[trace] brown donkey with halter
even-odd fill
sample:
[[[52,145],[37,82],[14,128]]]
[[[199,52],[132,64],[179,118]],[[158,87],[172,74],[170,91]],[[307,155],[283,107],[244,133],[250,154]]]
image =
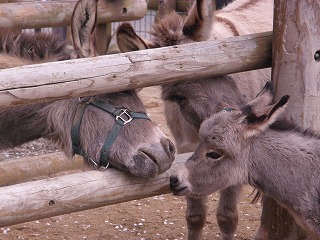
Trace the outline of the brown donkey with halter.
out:
[[[112,166],[138,177],[153,177],[164,172],[169,169],[174,159],[175,147],[154,122],[150,121],[146,114],[145,109],[135,90],[116,93],[102,94],[97,96],[48,102],[16,107],[0,109],[0,149],[12,148],[19,145],[42,137],[48,139],[57,144],[68,157],[78,154],[83,155],[87,163],[93,165],[98,168]],[[97,55],[94,46],[94,30],[96,25],[97,7],[97,0],[81,0],[76,3],[72,18],[72,28],[73,46],[68,46],[63,40],[51,35],[40,33],[33,34],[9,29],[2,29],[0,33],[0,67],[5,68],[37,63],[66,60]]]
[[[154,24],[152,33],[153,37],[152,41],[142,40],[127,23],[121,25],[117,31],[118,45],[122,52],[190,43],[212,39],[221,39],[229,37],[272,30],[273,12],[273,0],[236,0],[220,10],[215,11],[215,0],[197,0],[186,16],[180,15],[174,11],[164,11],[165,15],[160,17],[158,22]],[[266,82],[270,80],[270,69],[261,70],[225,75],[225,76],[173,83],[162,86],[162,97],[165,102],[165,113],[168,124],[173,134],[177,148],[179,153],[194,151],[199,141],[198,136],[199,127],[205,119],[227,107],[237,108],[254,98]],[[240,198],[241,186],[237,185],[222,190],[216,215],[221,232],[221,238],[225,240],[234,238],[238,222],[237,204]],[[192,240],[201,239],[203,228],[206,221],[206,205],[207,197],[195,198],[188,196],[186,217],[188,225],[188,239]]]
[[[227,108],[212,116],[203,122],[200,128],[200,142],[192,156],[188,159],[183,168],[179,169],[176,175],[170,177],[171,189],[175,195],[203,196],[236,184],[248,184],[262,191],[265,195],[274,199],[289,211],[299,225],[311,233],[315,234],[317,240],[320,236],[320,136],[316,133],[307,130],[303,131],[289,122],[277,119],[285,109],[289,96],[282,97],[280,101],[275,104],[271,104],[273,98],[272,89],[272,84],[269,82],[257,97],[239,110]]]

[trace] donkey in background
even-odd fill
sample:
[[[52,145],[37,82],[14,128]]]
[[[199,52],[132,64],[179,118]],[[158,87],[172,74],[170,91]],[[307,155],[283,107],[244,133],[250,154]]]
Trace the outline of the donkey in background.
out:
[[[238,184],[249,184],[275,200],[292,214],[297,223],[306,230],[320,238],[320,188],[320,135],[308,130],[304,131],[284,120],[278,120],[280,115],[285,109],[290,96],[283,96],[280,101],[275,104],[271,105],[273,96],[271,83],[267,83],[261,93],[253,100],[239,110],[226,109],[212,116],[203,122],[199,131],[200,142],[192,156],[188,159],[183,168],[179,169],[176,176],[171,176],[170,180],[172,192],[176,195],[183,195],[202,196]]]
[[[162,47],[215,39],[221,39],[229,37],[272,30],[273,16],[273,0],[236,0],[220,10],[215,11],[215,0],[196,0],[187,16],[182,16],[173,11],[164,11],[165,15],[160,17],[158,21],[153,26],[153,41],[144,40],[137,35],[129,24],[125,23],[119,26],[117,33],[117,39],[120,50],[124,52],[150,48]],[[269,69],[232,74],[219,77],[200,79],[194,79],[194,81],[171,83],[162,86],[162,96],[165,106],[165,113],[168,124],[173,134],[178,152],[181,153],[194,151],[199,141],[198,135],[199,127],[205,119],[227,107],[232,108],[237,108],[254,98],[271,76]],[[219,204],[216,214],[221,233],[221,238],[225,240],[234,238],[238,222],[237,204],[241,193],[241,185],[234,185],[221,191]],[[201,239],[203,228],[206,221],[206,196],[197,197],[187,196],[187,208],[186,217],[188,225],[188,240]]]
[[[86,98],[62,100],[16,107],[0,109],[0,150],[14,147],[41,137],[48,139],[57,144],[68,157],[72,157],[75,153],[83,155],[88,164],[107,167],[108,164],[138,177],[153,177],[167,170],[174,159],[175,147],[155,123],[151,122],[145,113],[145,109],[135,90],[116,93],[104,94]],[[76,3],[72,17],[72,28],[73,46],[68,46],[66,42],[52,35],[37,33],[32,34],[3,28],[0,33],[0,67],[5,68],[37,63],[66,60],[76,58],[95,56],[96,52],[94,45],[94,30],[96,25],[97,5],[97,0],[81,0]]]

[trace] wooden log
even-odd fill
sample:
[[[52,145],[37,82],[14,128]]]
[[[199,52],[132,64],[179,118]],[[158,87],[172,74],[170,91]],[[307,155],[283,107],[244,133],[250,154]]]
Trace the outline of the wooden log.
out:
[[[7,226],[28,221],[50,217],[109,205],[142,198],[154,196],[161,194],[169,193],[169,178],[177,169],[191,154],[185,154],[177,155],[176,159],[170,169],[164,173],[152,179],[147,179],[135,178],[114,169],[108,169],[105,171],[89,171],[56,177],[54,178],[35,181],[0,188],[0,227]]]
[[[176,0],[176,11],[181,12],[187,12],[187,11],[190,6],[190,2],[193,0]],[[160,0],[149,0],[148,3],[148,9],[154,10],[158,10],[158,1]]]
[[[320,18],[320,6],[319,1],[315,0],[306,1],[292,0],[283,0],[281,1],[275,1],[273,50],[272,75],[273,81],[276,87],[276,98],[279,99],[284,95],[289,94],[290,98],[288,106],[286,110],[285,117],[289,120],[304,128],[309,128],[320,131],[320,90],[319,85],[320,65],[318,53],[320,48],[319,42],[320,36],[320,30],[319,26]],[[268,209],[264,209],[265,213],[269,214],[267,224],[268,225],[269,239],[288,239],[292,240],[299,239],[319,239],[319,238],[308,235],[301,230],[287,211],[279,206],[276,202],[269,199],[266,204]],[[302,158],[300,164],[304,164]]]
[[[0,7],[0,27],[17,28],[31,28],[54,27],[70,25],[71,17],[76,1],[72,0],[70,1],[50,1],[44,2],[38,1],[34,2],[12,3],[3,3]],[[98,23],[102,23],[122,21],[128,21],[140,19],[145,16],[147,9],[147,5],[145,0],[119,0],[115,1],[99,1],[98,6]]]
[[[108,92],[116,92],[135,88],[139,88],[173,82],[213,76],[268,67],[271,65],[271,46],[272,36],[270,32],[231,38],[223,40],[194,43],[163,48],[103,56],[59,62],[32,65],[0,70],[0,106],[10,106],[35,102],[40,100],[44,101],[89,95],[93,95]]]
[[[79,156],[69,159],[61,152],[45,154],[38,156],[29,157],[18,159],[13,159],[0,161],[0,187],[5,186],[11,185],[24,182],[46,177],[51,177],[59,173],[79,170],[86,169],[83,158]]]

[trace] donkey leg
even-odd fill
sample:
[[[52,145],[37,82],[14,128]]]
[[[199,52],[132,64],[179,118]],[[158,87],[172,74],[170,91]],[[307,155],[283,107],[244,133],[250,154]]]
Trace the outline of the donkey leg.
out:
[[[267,226],[268,216],[269,207],[268,205],[268,201],[266,201],[267,196],[262,195],[262,199],[261,201],[262,207],[262,211],[260,219],[260,225],[254,238],[254,240],[268,240],[269,238],[268,230]]]
[[[236,231],[238,223],[238,215],[237,204],[239,200],[242,190],[242,186],[240,185],[235,185],[237,186],[232,186],[221,191],[220,196],[220,198],[216,214],[219,227],[221,232],[220,234],[220,238],[224,240],[230,240],[234,239],[234,235]]]
[[[187,207],[186,216],[188,231],[188,240],[201,240],[202,238],[203,228],[206,222],[206,219],[207,205],[206,205],[208,197],[207,196],[203,196],[200,198],[186,197],[187,203]]]

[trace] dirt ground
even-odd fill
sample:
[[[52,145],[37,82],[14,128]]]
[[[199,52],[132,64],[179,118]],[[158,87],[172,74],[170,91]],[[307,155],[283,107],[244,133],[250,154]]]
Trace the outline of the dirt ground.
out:
[[[90,240],[111,239],[149,240],[156,239],[166,239],[170,240],[187,238],[187,231],[185,217],[186,204],[184,197],[176,197],[171,194],[167,194],[154,197],[137,200],[115,205],[69,214],[53,217],[36,221],[0,228],[0,240],[11,240],[15,239],[26,240],[40,240],[44,239],[59,240],[77,240],[86,239]],[[243,197],[239,205],[239,224],[236,239],[252,239],[259,225],[259,220],[261,209],[260,204],[249,204],[252,199],[251,193],[253,189],[248,186],[244,188]],[[144,88],[140,94],[146,105],[148,113],[153,121],[157,122],[162,130],[172,139],[172,136],[165,122],[163,111],[163,107],[160,96],[158,87]],[[13,150],[0,152],[0,160],[11,158],[20,158],[24,156],[38,155],[44,153],[56,151],[55,147],[43,140],[39,140],[22,146]],[[207,224],[204,230],[204,239],[219,239],[219,232],[216,221],[215,214],[216,206],[219,198],[219,194],[212,194],[209,199],[209,213],[207,217]]]

